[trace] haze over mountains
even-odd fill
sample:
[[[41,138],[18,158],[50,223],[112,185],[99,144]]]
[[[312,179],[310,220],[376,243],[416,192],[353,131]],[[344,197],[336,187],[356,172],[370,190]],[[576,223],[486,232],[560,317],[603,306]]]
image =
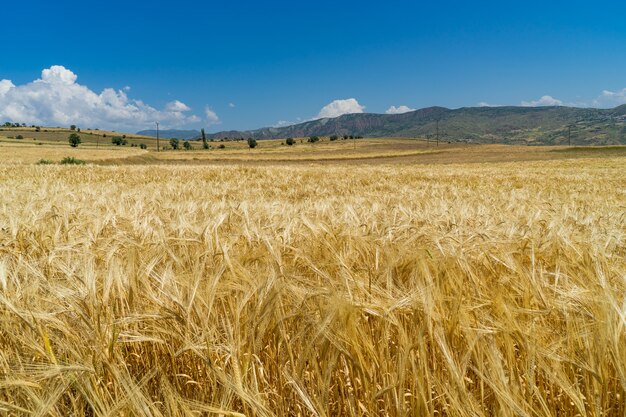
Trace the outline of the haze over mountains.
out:
[[[373,114],[369,113],[349,114],[334,118],[324,118],[284,127],[270,127],[247,131],[225,131],[206,135],[210,139],[252,137],[256,139],[341,135],[351,135],[369,137],[424,137],[436,139],[438,131],[439,139],[444,141],[480,143],[540,144],[549,145],[567,144],[570,139],[572,144],[589,145],[626,144],[626,104],[612,109],[578,108],[557,106],[547,107],[469,107],[454,109],[431,107],[401,114]],[[181,139],[199,138],[200,131],[161,131],[162,137],[177,137]],[[139,134],[155,136],[156,131],[144,131]]]

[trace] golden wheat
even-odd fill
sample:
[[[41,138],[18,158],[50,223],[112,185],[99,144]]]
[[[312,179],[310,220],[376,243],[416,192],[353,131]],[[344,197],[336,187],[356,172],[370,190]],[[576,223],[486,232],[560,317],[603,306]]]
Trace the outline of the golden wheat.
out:
[[[484,165],[341,167],[124,167],[0,166],[0,413],[9,415],[90,416],[407,416],[624,416],[626,380],[626,177],[623,158]]]

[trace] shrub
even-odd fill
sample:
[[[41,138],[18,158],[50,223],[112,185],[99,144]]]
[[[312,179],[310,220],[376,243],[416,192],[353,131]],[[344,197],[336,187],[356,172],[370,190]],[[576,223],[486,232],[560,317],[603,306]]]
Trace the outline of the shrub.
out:
[[[309,138],[307,142],[312,143],[318,142],[321,139],[317,136],[313,136],[309,137]]]
[[[37,163],[37,165],[48,165],[53,164],[53,161],[45,159],[40,159]]]
[[[221,144],[217,147],[220,149],[224,149],[227,147],[223,144]]]
[[[139,144],[139,146],[140,148],[145,150],[146,148],[147,150],[147,145],[143,143]]]
[[[19,140],[24,139],[24,136],[23,135],[19,135],[14,138],[19,139],[21,139]]]
[[[288,146],[291,146],[295,144],[295,140],[292,138],[287,138],[285,142]]]
[[[174,138],[173,138],[171,139],[170,140],[170,145],[173,150],[175,150],[179,149],[180,143],[178,139]]]
[[[257,146],[257,142],[256,139],[252,138],[248,138],[248,144],[249,148],[253,149],[254,148]]]
[[[112,137],[111,142],[117,146],[123,145],[124,146],[129,142],[125,139],[121,137],[117,136],[114,137]]]
[[[74,133],[73,133],[69,135],[68,140],[71,147],[76,147],[82,142],[80,137],[78,134]]]
[[[329,137],[330,141],[335,141],[339,138],[338,137],[337,135],[333,135]]]
[[[65,165],[84,165],[86,162],[83,160],[78,159],[74,157],[66,157],[61,160],[60,164]]]
[[[183,142],[183,146],[185,150],[191,150],[192,148],[192,146],[190,142],[186,140]]]

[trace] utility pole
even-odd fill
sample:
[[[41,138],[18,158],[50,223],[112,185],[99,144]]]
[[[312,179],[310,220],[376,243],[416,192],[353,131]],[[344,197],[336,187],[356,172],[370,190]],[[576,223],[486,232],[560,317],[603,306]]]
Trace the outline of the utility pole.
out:
[[[160,150],[159,135],[159,122],[156,122],[156,126],[157,140],[157,152],[161,151]]]
[[[439,145],[439,119],[437,119],[436,124],[436,132],[437,148]]]
[[[569,125],[568,128],[568,146],[571,146],[571,125]]]

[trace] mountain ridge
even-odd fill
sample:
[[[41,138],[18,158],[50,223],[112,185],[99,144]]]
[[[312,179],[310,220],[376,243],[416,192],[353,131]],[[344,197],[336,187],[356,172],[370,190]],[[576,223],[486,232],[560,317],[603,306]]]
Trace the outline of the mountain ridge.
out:
[[[323,118],[283,127],[268,127],[252,130],[240,131],[234,130],[207,134],[207,138],[215,140],[233,138],[278,139],[292,137],[347,135],[370,137],[423,137],[455,142],[537,144],[552,145],[572,143],[593,145],[612,144],[626,144],[626,104],[610,109],[581,108],[561,106],[531,107],[506,106],[498,107],[465,107],[454,109],[436,106],[424,108],[401,114],[392,114],[360,113],[343,115],[336,118]]]

